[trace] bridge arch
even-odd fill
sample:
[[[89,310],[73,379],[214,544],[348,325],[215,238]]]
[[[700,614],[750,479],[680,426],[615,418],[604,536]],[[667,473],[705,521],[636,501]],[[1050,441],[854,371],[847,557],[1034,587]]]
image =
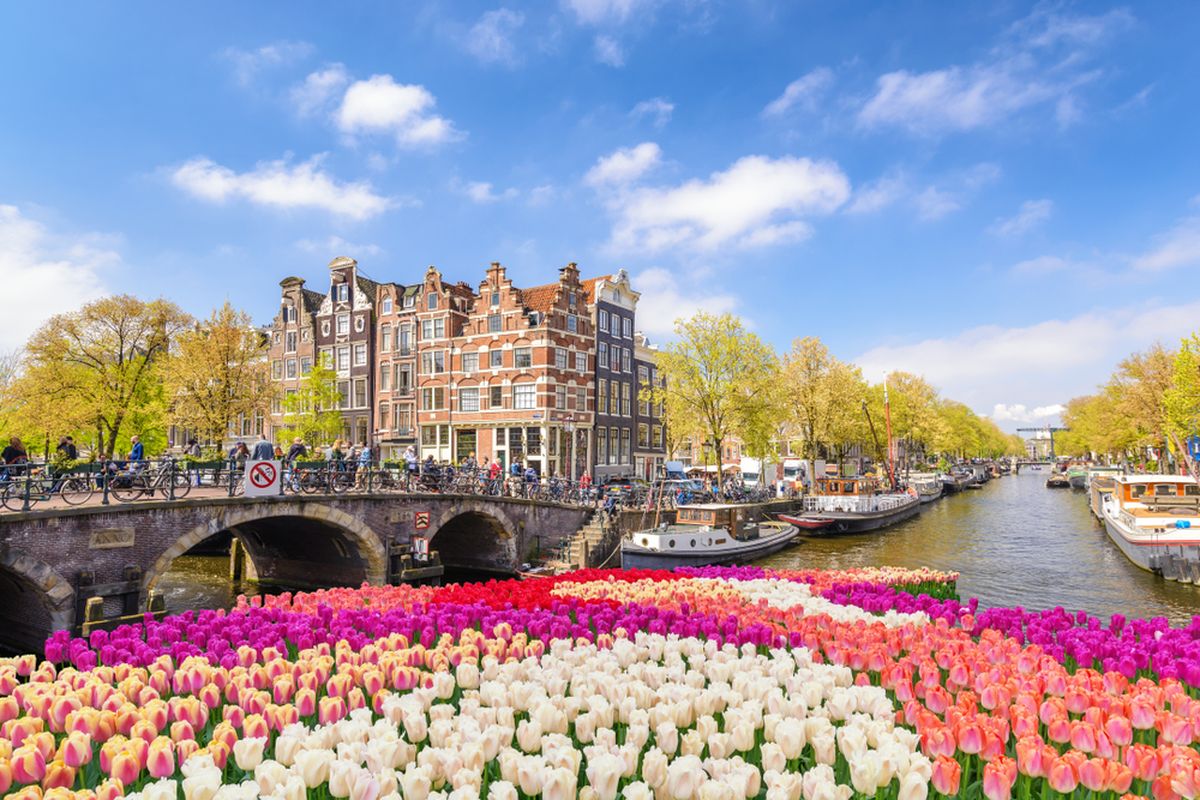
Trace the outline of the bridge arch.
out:
[[[68,628],[72,624],[74,616],[74,592],[69,582],[46,563],[34,558],[5,551],[0,556],[0,639],[6,645],[31,652],[39,652],[47,630]]]
[[[384,583],[387,570],[386,549],[380,536],[361,520],[339,509],[321,503],[299,502],[286,504],[269,503],[230,507],[202,524],[194,526],[175,539],[144,574],[143,589],[149,591],[174,560],[202,542],[223,531],[229,531],[244,545],[261,579],[301,587],[307,584],[315,586],[330,582],[349,584],[365,581],[376,584]],[[320,580],[305,567],[316,563],[328,568]],[[291,557],[303,553],[314,561],[302,562]],[[327,551],[329,563],[321,562],[323,549]]]
[[[482,571],[506,573],[515,572],[518,561],[519,540],[524,527],[511,516],[504,503],[492,498],[485,502],[466,497],[462,501],[444,509],[431,522],[430,548],[438,551],[444,565]]]

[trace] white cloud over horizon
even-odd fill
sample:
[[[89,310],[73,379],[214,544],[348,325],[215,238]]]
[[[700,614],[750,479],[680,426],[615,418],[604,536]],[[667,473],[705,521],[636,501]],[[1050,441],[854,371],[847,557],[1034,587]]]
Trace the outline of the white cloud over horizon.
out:
[[[621,148],[606,156],[601,157],[597,162],[584,176],[584,183],[591,187],[614,186],[622,186],[636,181],[661,163],[662,151],[658,144],[651,142],[644,142],[632,147]]]
[[[376,74],[367,79],[355,81],[347,88],[335,116],[338,128],[344,133],[352,136],[360,134],[385,134],[393,136],[400,148],[414,148],[434,146],[461,139],[464,134],[456,129],[451,121],[432,112],[437,100],[424,86],[413,84],[400,84],[389,74]]]
[[[77,309],[81,305],[106,293],[107,275],[122,264],[115,237],[99,234],[66,234],[53,231],[41,222],[28,216],[16,205],[0,204],[0,273],[5,276],[5,292],[21,301],[7,304],[4,326],[0,326],[0,352],[14,350],[24,345],[30,335],[53,315]]]
[[[1050,218],[1054,210],[1054,204],[1051,199],[1044,199],[1024,201],[1015,216],[998,219],[987,230],[994,235],[1004,238],[1019,236],[1033,229]]]
[[[297,247],[306,252],[325,257],[332,258],[343,255],[351,257],[358,261],[362,261],[362,256],[378,256],[383,254],[383,248],[377,245],[368,243],[354,243],[336,235],[331,235],[324,239],[302,239],[296,242]]]
[[[631,283],[641,295],[637,310],[637,323],[639,329],[651,337],[653,344],[673,336],[674,323],[677,319],[689,317],[700,311],[717,314],[736,311],[738,300],[734,295],[712,287],[707,287],[691,279],[694,275],[685,278],[666,268],[652,267],[641,271],[631,277]]]
[[[206,157],[197,156],[170,171],[169,180],[173,185],[196,198],[221,204],[236,197],[254,204],[282,209],[318,209],[338,216],[356,220],[364,220],[378,215],[397,204],[395,199],[377,193],[368,181],[342,182],[323,169],[324,154],[320,154],[297,164],[284,159],[257,163],[253,170],[239,173]]]

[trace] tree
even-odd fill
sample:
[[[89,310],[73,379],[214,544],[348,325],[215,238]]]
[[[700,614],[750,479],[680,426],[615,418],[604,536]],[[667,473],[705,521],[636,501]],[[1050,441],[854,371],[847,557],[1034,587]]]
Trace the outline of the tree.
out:
[[[289,436],[298,437],[310,445],[317,445],[338,437],[342,430],[342,419],[338,408],[342,399],[337,383],[337,374],[324,358],[318,358],[296,392],[287,394],[283,399],[284,426]]]
[[[1193,334],[1184,340],[1174,358],[1171,387],[1166,390],[1164,400],[1167,428],[1175,447],[1183,456],[1190,472],[1197,474],[1197,466],[1188,454],[1186,442],[1189,437],[1200,433],[1200,334]]]
[[[1130,420],[1139,438],[1138,444],[1152,445],[1161,447],[1165,444],[1167,419],[1166,392],[1173,387],[1175,356],[1160,344],[1156,344],[1145,352],[1132,355],[1120,363],[1110,382],[1109,387],[1116,399],[1117,409]]]
[[[743,439],[749,451],[764,455],[769,447],[770,432],[776,431],[780,413],[777,388],[778,364],[774,352],[754,334],[745,330],[740,320],[729,314],[716,315],[700,312],[690,319],[677,321],[675,325],[677,340],[664,347],[659,354],[658,369],[664,385],[652,391],[652,402],[662,401],[667,424],[678,424],[712,442],[720,462],[726,441],[735,436]]]
[[[122,432],[132,427],[147,440],[147,449],[163,439],[163,413],[162,370],[174,337],[191,319],[175,305],[162,299],[146,302],[126,294],[94,300],[75,312],[54,316],[31,337],[16,392],[26,404],[31,425],[50,431],[94,430],[98,452],[111,458]]]
[[[254,328],[248,315],[234,309],[228,302],[214,311],[208,319],[177,335],[166,374],[167,389],[171,404],[171,416],[176,425],[193,430],[204,440],[220,443],[228,430],[230,423],[241,415],[267,414],[275,388],[270,378],[266,338]]]
[[[823,447],[840,452],[848,445],[862,439],[867,433],[861,405],[867,393],[867,387],[858,368],[840,361],[831,355],[825,345],[817,337],[805,337],[794,340],[791,351],[784,356],[781,368],[783,403],[789,426],[802,439],[804,456],[808,458],[818,458]]]

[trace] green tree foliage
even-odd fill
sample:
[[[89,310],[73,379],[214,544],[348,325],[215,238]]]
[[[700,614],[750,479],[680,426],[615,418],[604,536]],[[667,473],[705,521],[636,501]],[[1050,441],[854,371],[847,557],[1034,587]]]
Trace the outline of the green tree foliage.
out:
[[[337,384],[337,374],[324,358],[319,358],[304,380],[297,392],[285,395],[282,402],[286,435],[290,438],[299,437],[311,447],[335,440],[342,432],[342,419],[338,408],[342,399]]]
[[[13,388],[27,427],[56,433],[90,431],[100,456],[111,456],[119,446],[125,448],[130,434],[139,433],[151,453],[162,443],[166,407],[163,389],[163,369],[174,337],[191,319],[175,305],[164,300],[144,301],[126,294],[99,299],[74,312],[53,317],[33,335],[27,345],[21,374]]]
[[[270,379],[266,338],[254,328],[248,315],[235,309],[227,302],[207,319],[177,335],[166,376],[171,418],[175,424],[196,432],[205,441],[220,443],[228,430],[230,423],[241,415],[267,414],[275,389]]]

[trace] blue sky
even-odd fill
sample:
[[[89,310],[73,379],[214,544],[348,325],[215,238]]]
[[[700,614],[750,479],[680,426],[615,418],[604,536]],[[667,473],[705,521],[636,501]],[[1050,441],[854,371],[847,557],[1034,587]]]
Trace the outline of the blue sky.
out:
[[[265,322],[275,310],[280,277],[296,273],[320,285],[331,257],[350,254],[378,280],[416,281],[429,263],[451,278],[477,282],[487,262],[501,260],[519,284],[546,283],[571,259],[592,275],[626,267],[643,293],[642,324],[655,339],[667,336],[672,318],[700,308],[735,311],[781,350],[796,336],[817,335],[876,379],[894,368],[926,373],[943,391],[1006,424],[1052,421],[1056,405],[1102,381],[1123,354],[1200,329],[1200,151],[1196,4],[838,3],[695,0],[563,0],[557,3],[209,3],[201,11],[156,3],[28,4],[8,7],[0,31],[0,272],[10,293],[0,347],[13,348],[46,316],[108,291],[168,296],[198,315],[227,298]]]

